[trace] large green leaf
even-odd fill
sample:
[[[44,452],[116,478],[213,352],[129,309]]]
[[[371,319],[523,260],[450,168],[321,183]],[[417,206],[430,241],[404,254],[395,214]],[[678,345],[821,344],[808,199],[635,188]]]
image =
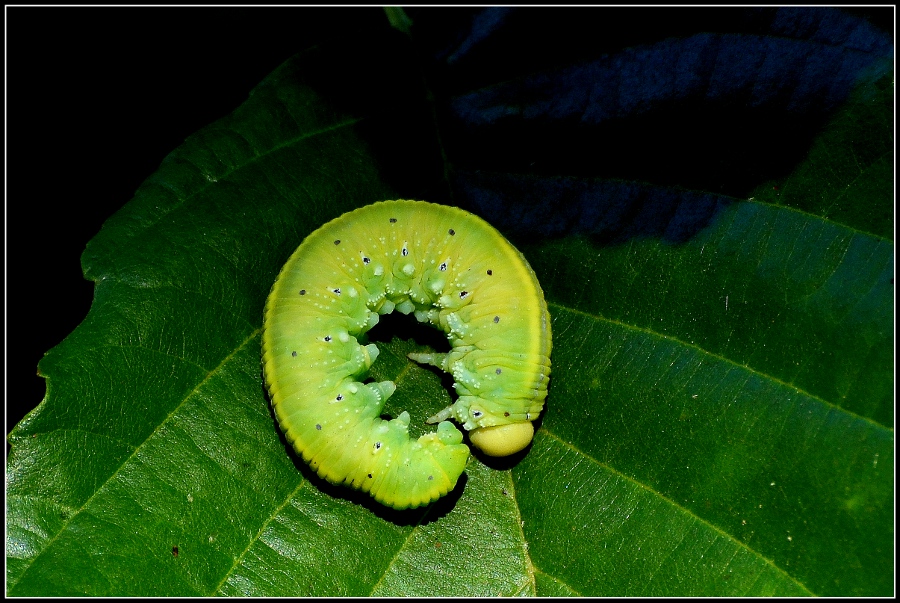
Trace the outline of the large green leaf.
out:
[[[368,37],[303,52],[272,73],[234,114],[196,133],[174,152],[90,243],[82,259],[86,276],[96,283],[94,305],[83,324],[43,359],[38,370],[47,378],[47,398],[8,436],[13,448],[7,466],[7,593],[11,595],[448,595],[891,595],[893,587],[893,410],[892,75],[867,80],[820,131],[789,176],[769,175],[745,200],[721,195],[704,205],[693,192],[660,178],[638,207],[607,173],[550,173],[552,181],[605,190],[604,206],[633,216],[653,208],[657,191],[678,198],[666,216],[701,215],[676,236],[649,218],[631,220],[637,231],[592,231],[577,219],[546,237],[527,227],[529,210],[560,219],[575,205],[522,209],[510,202],[521,188],[548,188],[546,174],[486,171],[458,155],[468,133],[450,126],[459,97],[432,113],[403,36],[377,30]],[[507,230],[533,265],[548,298],[554,331],[552,390],[532,448],[508,461],[474,458],[455,491],[429,508],[403,512],[385,509],[364,495],[320,481],[292,451],[275,424],[259,374],[259,335],[264,299],[282,263],[305,235],[341,212],[381,199],[403,197],[443,199],[448,186],[460,200],[478,189],[504,199],[506,214],[484,203],[484,216]],[[440,337],[401,320],[388,320],[372,335],[382,350],[371,376],[399,383],[387,412],[411,411],[414,436],[425,431],[424,418],[450,402],[446,378],[406,361],[406,352],[441,346]]]

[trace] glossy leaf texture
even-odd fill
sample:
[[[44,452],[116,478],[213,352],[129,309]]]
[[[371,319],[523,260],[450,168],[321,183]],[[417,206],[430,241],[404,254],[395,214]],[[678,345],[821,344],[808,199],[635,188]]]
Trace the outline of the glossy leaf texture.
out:
[[[190,136],[90,242],[81,263],[95,286],[95,301],[84,323],[41,361],[48,396],[8,437],[13,449],[7,465],[7,595],[481,596],[504,595],[675,596],[891,596],[894,578],[893,239],[893,40],[860,16],[834,8],[697,10],[648,28],[634,10],[409,9],[411,37],[377,26],[366,36],[303,51],[272,73],[233,114]],[[429,508],[398,513],[317,478],[292,451],[273,420],[259,372],[262,303],[281,265],[306,234],[344,211],[386,198],[422,198],[472,209],[507,234],[531,262],[548,299],[554,335],[552,389],[532,447],[508,461],[473,458],[457,490]],[[392,318],[371,333],[382,352],[370,376],[398,382],[387,414],[410,411],[414,436],[425,432],[424,418],[450,402],[449,380],[406,360],[406,352],[444,346],[440,335]]]

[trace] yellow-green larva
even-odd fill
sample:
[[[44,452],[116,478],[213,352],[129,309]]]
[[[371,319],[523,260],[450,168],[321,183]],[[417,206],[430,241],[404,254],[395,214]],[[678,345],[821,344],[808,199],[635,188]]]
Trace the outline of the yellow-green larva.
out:
[[[279,424],[298,453],[323,479],[363,490],[383,504],[399,509],[429,504],[453,489],[470,456],[460,431],[448,419],[453,419],[469,431],[472,444],[490,456],[504,456],[523,450],[533,438],[533,422],[543,409],[550,372],[551,332],[546,302],[536,276],[524,258],[499,232],[482,219],[461,209],[418,201],[383,201],[343,214],[310,234],[289,258],[273,286],[265,307],[262,354],[265,379]],[[364,383],[368,369],[379,353],[375,344],[365,345],[365,333],[393,309],[444,330],[452,347],[448,353],[409,354],[413,361],[434,365],[452,374],[458,400],[426,421],[439,424],[437,430],[414,441],[408,437],[409,414],[405,411],[389,422],[380,418],[386,399],[396,390],[393,382]]]

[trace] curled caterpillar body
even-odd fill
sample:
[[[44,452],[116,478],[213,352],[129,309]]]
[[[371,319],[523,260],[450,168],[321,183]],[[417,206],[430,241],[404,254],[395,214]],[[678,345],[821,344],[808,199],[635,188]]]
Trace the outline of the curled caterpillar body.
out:
[[[546,303],[538,281],[522,255],[501,234],[483,220],[460,209],[417,201],[384,201],[344,214],[309,235],[287,261],[271,290],[265,309],[262,352],[264,375],[279,424],[298,453],[323,479],[363,490],[385,505],[400,509],[428,504],[452,490],[464,469],[470,453],[459,430],[446,419],[452,419],[470,431],[470,442],[490,456],[504,456],[523,450],[533,438],[533,424],[543,408],[550,372],[551,333]],[[457,401],[427,420],[439,428],[413,441],[408,436],[409,413],[404,412],[390,422],[380,418],[385,402],[395,389],[393,382],[362,383],[378,352],[376,345],[359,343],[382,315],[397,310],[445,331],[452,349],[446,354],[409,354],[411,360],[436,366],[453,375]]]

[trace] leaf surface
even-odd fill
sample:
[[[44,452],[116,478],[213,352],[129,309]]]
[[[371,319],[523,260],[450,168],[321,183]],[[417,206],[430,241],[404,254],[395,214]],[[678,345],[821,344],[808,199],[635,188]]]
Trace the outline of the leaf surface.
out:
[[[81,262],[95,284],[95,301],[84,323],[40,362],[48,387],[45,401],[13,430],[7,472],[7,594],[67,596],[477,596],[510,595],[663,596],[890,596],[893,592],[893,372],[892,45],[864,20],[834,9],[749,10],[716,22],[720,30],[653,32],[597,47],[582,41],[530,54],[522,10],[489,9],[481,11],[413,12],[413,45],[398,34],[376,29],[368,37],[303,51],[271,74],[233,114],[198,132],[172,153],[89,245]],[[535,269],[549,304],[554,337],[552,389],[532,447],[511,460],[473,458],[456,490],[429,508],[401,512],[386,509],[355,491],[323,483],[292,451],[274,421],[260,377],[259,352],[263,302],[282,263],[308,233],[342,212],[382,199],[411,197],[458,204],[479,213],[511,238]],[[445,347],[441,336],[393,318],[371,333],[382,352],[370,376],[398,382],[386,413],[411,412],[413,436],[426,432],[424,418],[451,402],[448,378],[405,360],[408,352]],[[544,24],[560,40],[585,26],[577,15]]]

